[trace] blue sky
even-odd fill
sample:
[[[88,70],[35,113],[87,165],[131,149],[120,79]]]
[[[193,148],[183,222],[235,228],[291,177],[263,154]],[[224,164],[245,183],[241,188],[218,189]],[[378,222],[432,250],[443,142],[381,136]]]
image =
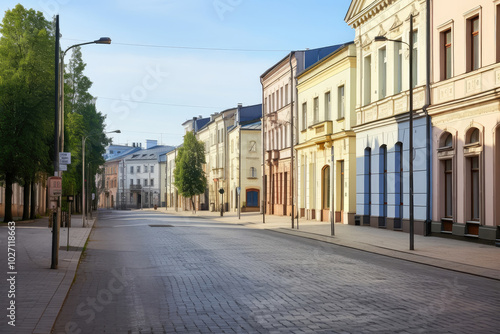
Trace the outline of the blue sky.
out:
[[[122,133],[110,135],[116,144],[145,143],[145,139],[155,139],[168,146],[181,144],[184,130],[181,125],[186,120],[199,115],[207,117],[212,113],[233,107],[240,103],[248,105],[261,103],[260,75],[292,50],[321,47],[351,41],[355,32],[343,21],[350,2],[346,0],[103,0],[40,0],[20,1],[2,0],[0,7],[2,13],[18,4],[43,12],[48,20],[56,14],[60,14],[61,44],[63,49],[75,44],[94,40],[104,36],[112,39],[112,45],[90,45],[82,47],[83,58],[87,65],[85,73],[93,82],[91,93],[97,97],[97,109],[107,116],[107,130],[121,129]],[[199,50],[191,48],[262,50],[256,51]],[[175,46],[188,48],[172,48],[164,46]]]

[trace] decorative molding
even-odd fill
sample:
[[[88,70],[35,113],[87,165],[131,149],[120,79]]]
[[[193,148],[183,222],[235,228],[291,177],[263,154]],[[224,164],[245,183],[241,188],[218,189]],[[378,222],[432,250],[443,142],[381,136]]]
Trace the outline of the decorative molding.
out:
[[[391,31],[399,27],[403,24],[403,21],[399,19],[398,15],[396,15],[398,14],[394,15],[394,21],[392,25],[389,30]]]

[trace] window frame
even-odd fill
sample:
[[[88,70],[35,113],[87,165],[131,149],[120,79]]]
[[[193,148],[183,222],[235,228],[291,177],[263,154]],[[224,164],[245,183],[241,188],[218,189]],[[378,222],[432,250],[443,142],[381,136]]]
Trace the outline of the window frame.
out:
[[[466,72],[471,72],[481,68],[482,64],[481,65],[482,54],[481,50],[482,40],[482,33],[481,29],[482,25],[482,10],[481,6],[477,6],[464,14],[465,25],[465,29],[466,49],[465,47]],[[473,36],[475,35],[473,29],[473,24],[476,19],[478,23],[477,38],[478,38],[477,43],[477,54],[478,55],[474,56],[474,43]],[[477,61],[477,67],[474,65],[476,59]]]
[[[341,85],[339,85],[337,91],[338,92],[337,97],[338,108],[337,113],[337,120],[343,120],[345,117],[345,85],[343,84]],[[341,93],[342,91],[342,95]]]

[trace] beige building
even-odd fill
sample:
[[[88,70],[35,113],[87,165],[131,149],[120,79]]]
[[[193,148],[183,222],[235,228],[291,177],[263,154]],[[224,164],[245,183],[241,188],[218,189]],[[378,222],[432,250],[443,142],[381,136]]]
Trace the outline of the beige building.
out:
[[[297,160],[292,156],[293,146],[298,142],[297,117],[297,93],[295,79],[296,75],[316,62],[331,53],[338,46],[330,46],[306,51],[293,51],[262,74],[260,78],[263,91],[263,116],[262,127],[264,152],[263,165],[263,183],[265,187],[265,198],[261,199],[265,202],[266,214],[279,215],[291,215],[292,209],[296,196],[293,191],[297,184]],[[296,215],[297,208],[293,207]]]
[[[205,144],[207,188],[205,196],[201,196],[200,202],[203,203],[203,208],[212,211],[220,211],[222,204],[225,212],[229,206],[228,197],[229,189],[228,172],[227,131],[228,127],[234,125],[237,108],[232,108],[221,112],[212,114],[209,121],[196,132],[196,137]],[[224,189],[224,195],[219,194],[220,189]]]
[[[432,231],[492,241],[500,238],[500,107],[499,99],[500,81],[500,1],[482,0],[471,1],[461,0],[452,3],[433,1],[431,26],[432,58],[432,103],[428,113],[432,116],[433,174],[432,182],[434,203],[432,213],[433,222]]]
[[[238,205],[238,187],[240,190],[240,205],[242,212],[255,211],[259,211],[260,207],[262,192],[262,181],[261,164],[262,158],[261,135],[261,124],[260,119],[262,112],[262,104],[246,107],[239,106],[236,118],[236,124],[228,129],[229,159],[229,206],[231,211],[237,211]]]
[[[298,162],[298,204],[300,208],[300,216],[308,219],[330,221],[331,213],[335,212],[334,221],[353,224],[356,206],[356,140],[352,128],[356,123],[355,107],[356,89],[356,48],[354,43],[339,46],[333,53],[297,75],[298,104],[299,112],[299,143],[296,147]]]

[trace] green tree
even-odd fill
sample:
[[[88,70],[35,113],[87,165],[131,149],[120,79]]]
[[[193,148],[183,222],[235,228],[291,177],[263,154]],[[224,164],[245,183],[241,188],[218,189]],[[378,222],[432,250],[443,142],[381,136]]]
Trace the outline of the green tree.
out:
[[[102,156],[105,152],[105,146],[109,144],[110,140],[105,136],[105,116],[96,109],[94,97],[87,91],[92,87],[92,82],[84,73],[86,65],[83,61],[80,46],[73,49],[72,57],[66,68],[65,80],[65,151],[71,152],[72,158],[72,163],[64,174],[63,181],[63,194],[73,194],[82,193],[82,137],[88,137],[86,144],[86,166],[85,170],[87,175],[95,175],[100,165],[104,164],[104,160]],[[91,189],[89,192],[95,191],[95,189]],[[93,188],[96,186],[91,182]]]
[[[0,27],[0,176],[5,182],[6,189],[4,222],[12,220],[12,184],[18,182],[28,188],[31,182],[34,182],[37,172],[50,170],[50,159],[49,152],[51,145],[50,139],[53,127],[54,75],[54,36],[51,24],[44,18],[42,13],[26,9],[20,4],[13,9],[6,12]],[[28,195],[24,204],[29,205]]]
[[[203,169],[203,164],[205,164],[205,159],[204,146],[203,142],[197,140],[195,136],[192,132],[187,132],[184,138],[183,146],[179,150],[175,161],[176,163],[174,174],[175,179],[174,184],[182,196],[191,199],[193,208],[195,211],[194,196],[204,193],[207,183],[206,175]]]

